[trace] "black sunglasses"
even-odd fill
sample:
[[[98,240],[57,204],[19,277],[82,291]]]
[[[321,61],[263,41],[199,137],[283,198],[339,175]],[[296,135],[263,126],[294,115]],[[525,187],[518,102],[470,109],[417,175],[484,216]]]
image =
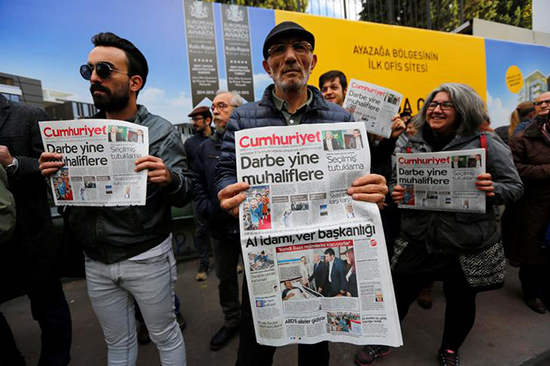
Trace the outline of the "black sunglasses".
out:
[[[107,79],[112,72],[116,72],[128,75],[128,76],[132,76],[132,74],[117,69],[112,66],[108,63],[104,62],[99,62],[95,65],[95,69],[98,76],[103,79]],[[80,73],[82,77],[86,80],[90,80],[94,69],[94,65],[89,64],[85,64],[80,67]]]

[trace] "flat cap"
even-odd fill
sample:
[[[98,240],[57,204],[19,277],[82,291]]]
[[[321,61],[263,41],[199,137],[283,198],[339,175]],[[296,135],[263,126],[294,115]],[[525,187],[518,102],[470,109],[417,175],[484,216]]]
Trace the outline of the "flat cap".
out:
[[[280,23],[273,28],[265,39],[263,47],[263,56],[266,61],[268,57],[268,51],[269,49],[276,39],[282,36],[290,37],[295,36],[300,36],[310,43],[313,50],[315,46],[315,39],[312,33],[311,33],[298,24],[294,22],[288,21]]]
[[[201,106],[196,108],[188,115],[188,117],[192,117],[198,115],[206,115],[212,118],[212,115],[209,108],[205,106]]]

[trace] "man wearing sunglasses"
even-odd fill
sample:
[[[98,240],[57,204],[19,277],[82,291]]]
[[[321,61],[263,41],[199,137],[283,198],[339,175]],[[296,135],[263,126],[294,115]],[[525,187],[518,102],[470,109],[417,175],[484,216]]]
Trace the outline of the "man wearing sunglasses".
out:
[[[96,207],[70,207],[68,214],[68,222],[74,237],[83,246],[86,257],[86,273],[89,296],[95,312],[102,327],[108,348],[109,365],[136,365],[137,347],[134,300],[138,303],[147,326],[151,340],[157,345],[162,365],[186,365],[184,341],[174,313],[174,285],[176,278],[176,267],[172,249],[171,220],[171,205],[181,207],[190,201],[192,189],[192,183],[187,171],[186,155],[181,138],[170,122],[148,112],[146,108],[136,103],[139,92],[145,84],[148,72],[147,61],[141,52],[130,42],[111,33],[100,33],[91,38],[95,47],[88,56],[88,62],[80,68],[81,76],[90,82],[90,89],[95,105],[101,111],[93,117],[121,120],[148,127],[149,135],[149,155],[140,158],[135,161],[135,171],[148,171],[147,200],[145,206]],[[48,176],[54,173],[63,165],[60,154],[43,152],[39,161],[42,174]]]
[[[225,134],[217,172],[216,185],[220,191],[218,195],[221,207],[234,216],[238,217],[239,207],[246,197],[245,191],[250,187],[247,183],[237,182],[235,148],[235,132],[240,130],[268,126],[283,126],[318,123],[329,123],[353,121],[353,117],[336,103],[327,103],[318,89],[307,85],[311,73],[317,62],[317,57],[314,53],[315,41],[314,35],[295,22],[282,22],[273,28],[267,36],[263,46],[263,67],[275,83],[267,87],[261,101],[246,104],[233,111]],[[237,366],[271,366],[276,348],[258,344],[255,335],[251,308],[245,277],[243,284],[240,337]],[[384,177],[378,175],[370,174],[357,179],[348,190],[353,199],[372,202],[381,203],[388,191]],[[312,365],[321,366],[328,365],[330,356],[327,341],[311,345],[299,344],[298,349],[298,365]]]
[[[537,123],[541,124],[545,123],[547,115],[550,111],[550,91],[542,94],[536,98],[534,103],[535,111],[535,116],[534,120],[521,122],[514,130],[514,136],[523,131],[532,123],[536,121]]]

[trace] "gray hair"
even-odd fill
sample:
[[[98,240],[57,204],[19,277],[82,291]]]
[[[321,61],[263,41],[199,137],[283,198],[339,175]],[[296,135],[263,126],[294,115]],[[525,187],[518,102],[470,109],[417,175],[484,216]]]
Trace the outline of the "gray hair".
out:
[[[235,107],[238,107],[242,105],[243,104],[243,100],[239,93],[235,91],[219,90],[216,92],[216,96],[220,95],[221,94],[230,93],[232,96],[231,100],[231,104]]]
[[[426,115],[428,107],[438,93],[443,92],[448,93],[456,111],[457,134],[464,135],[472,135],[479,131],[483,122],[489,119],[484,102],[474,89],[466,84],[454,83],[446,83],[440,85],[428,95],[420,113],[420,128],[426,123]]]

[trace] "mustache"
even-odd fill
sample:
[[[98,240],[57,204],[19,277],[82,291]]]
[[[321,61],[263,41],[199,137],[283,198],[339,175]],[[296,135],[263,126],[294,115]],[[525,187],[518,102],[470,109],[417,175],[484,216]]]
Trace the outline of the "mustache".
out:
[[[302,71],[301,69],[293,68],[286,68],[282,70],[282,73],[284,73],[292,71],[296,72],[300,72]]]
[[[90,92],[93,93],[96,91],[106,92],[104,93],[109,94],[110,94],[110,90],[107,88],[99,84],[92,84],[90,87]]]

